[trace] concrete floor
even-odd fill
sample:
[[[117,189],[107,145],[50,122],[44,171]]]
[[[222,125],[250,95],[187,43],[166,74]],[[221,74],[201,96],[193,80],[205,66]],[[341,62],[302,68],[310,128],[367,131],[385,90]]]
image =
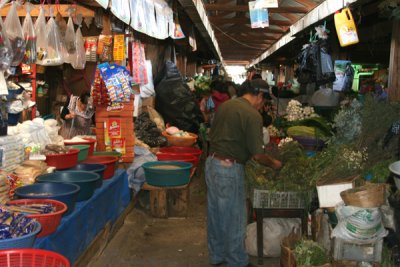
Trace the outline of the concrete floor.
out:
[[[191,184],[190,206],[187,218],[180,218],[158,219],[151,216],[145,208],[141,207],[136,207],[128,214],[122,227],[115,236],[108,244],[101,254],[92,259],[89,266],[94,267],[119,266],[146,267],[158,266],[165,267],[201,267],[210,266],[208,262],[206,227],[206,187],[204,181],[203,176],[200,172],[193,180]],[[275,267],[279,266],[279,259],[264,259],[264,267]],[[251,256],[251,263],[257,264],[257,258]]]

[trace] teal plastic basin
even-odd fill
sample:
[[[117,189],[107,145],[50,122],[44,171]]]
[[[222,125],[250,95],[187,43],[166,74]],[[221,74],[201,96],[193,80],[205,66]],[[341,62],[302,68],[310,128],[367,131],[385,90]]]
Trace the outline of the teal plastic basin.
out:
[[[78,149],[79,150],[78,157],[78,161],[81,161],[86,160],[87,156],[88,158],[89,149],[90,145],[71,145],[69,146],[65,146],[68,148]]]
[[[148,184],[153,186],[164,187],[179,186],[184,185],[189,183],[190,179],[190,170],[193,166],[192,163],[187,162],[175,161],[154,161],[152,162],[147,162],[142,165],[145,173],[145,177]]]
[[[77,201],[84,201],[88,199],[93,195],[98,180],[102,178],[96,173],[84,171],[57,171],[57,172],[41,175],[35,179],[40,183],[44,182],[57,183],[72,183],[78,185],[80,188],[80,190],[77,197]]]

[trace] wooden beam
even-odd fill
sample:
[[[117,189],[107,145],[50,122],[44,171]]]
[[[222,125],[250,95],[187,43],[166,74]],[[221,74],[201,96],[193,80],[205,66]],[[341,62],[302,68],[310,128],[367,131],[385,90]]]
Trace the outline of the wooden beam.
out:
[[[251,42],[253,40],[271,40],[275,41],[279,39],[278,37],[261,35],[259,34],[255,35],[251,34],[243,35],[239,33],[230,33],[229,36],[235,39],[243,39],[249,41],[247,42]],[[230,38],[226,36],[227,35],[217,32],[216,31],[216,36],[219,37],[224,36],[229,39],[231,39]]]
[[[299,4],[304,6],[310,10],[311,10],[317,6],[318,4],[311,0],[295,0],[293,1]]]
[[[245,17],[226,18],[216,17],[209,17],[210,21],[214,24],[218,25],[225,24],[236,24],[234,25],[241,24],[246,24],[250,23],[250,19]],[[292,24],[289,20],[285,21],[286,20],[278,20],[270,19],[269,21],[270,25],[283,26],[291,26]]]
[[[277,34],[281,35],[285,33],[285,31],[281,30],[272,29],[266,28],[251,28],[251,25],[247,25],[243,24],[244,25],[237,25],[233,26],[226,30],[227,33],[249,32],[256,33],[266,33]]]
[[[220,11],[241,12],[248,12],[249,10],[249,6],[247,5],[237,5],[217,4],[205,4],[206,10],[209,11],[216,11],[214,10]],[[302,7],[279,7],[277,8],[269,8],[268,11],[270,13],[299,13],[304,14],[309,12],[308,8]]]
[[[245,43],[249,45],[271,45],[275,42],[268,40],[249,40],[249,38],[235,38],[235,40],[237,40],[241,42]],[[224,43],[222,42],[226,42],[230,43],[234,41],[227,37],[226,38],[220,37],[222,38],[217,38],[220,44]]]
[[[245,60],[239,61],[241,60],[225,60],[225,63],[228,65],[245,65],[249,64],[249,61]]]
[[[76,10],[75,14],[82,14],[83,17],[94,17],[96,13],[92,10],[82,6],[78,5],[76,5]],[[56,15],[58,11],[59,9],[59,11],[63,17],[67,17],[70,15],[67,11],[67,9],[72,6],[70,5],[65,4],[62,4],[58,5],[51,5],[52,6],[54,7],[54,15]],[[0,16],[4,17],[8,14],[11,7],[11,4],[7,4],[2,8],[0,10]],[[17,12],[19,17],[24,17],[26,16],[26,12],[24,8],[24,6],[17,6]],[[30,14],[31,14],[32,17],[38,17],[40,4],[36,4]],[[49,16],[49,11],[50,5],[48,5],[44,5],[45,12],[46,16]]]

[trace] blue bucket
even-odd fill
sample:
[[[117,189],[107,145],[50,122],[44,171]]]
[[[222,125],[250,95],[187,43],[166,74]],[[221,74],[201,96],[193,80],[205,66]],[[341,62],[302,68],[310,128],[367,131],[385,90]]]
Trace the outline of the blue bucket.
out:
[[[68,210],[64,215],[70,214],[74,210],[76,201],[80,188],[78,185],[70,183],[39,183],[35,184],[29,185],[16,188],[15,193],[16,196],[21,199],[52,199],[60,201],[64,203],[68,206]],[[45,193],[49,193],[49,191],[51,195],[39,195]]]
[[[36,238],[36,235],[41,231],[41,227],[40,223],[36,221],[35,223],[34,221],[34,230],[30,233],[29,234],[14,238],[0,240],[0,249],[23,248],[29,248],[33,247],[34,242]]]
[[[106,165],[102,164],[90,164],[80,163],[82,164],[77,164],[77,165],[71,168],[63,170],[64,171],[87,171],[97,173],[100,177],[101,178],[97,181],[96,188],[97,188],[101,187],[103,182],[104,176],[104,171],[106,167]]]

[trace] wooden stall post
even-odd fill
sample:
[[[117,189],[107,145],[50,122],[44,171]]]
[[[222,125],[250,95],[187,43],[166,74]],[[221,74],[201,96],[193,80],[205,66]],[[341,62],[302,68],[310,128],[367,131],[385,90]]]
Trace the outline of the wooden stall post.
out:
[[[390,101],[396,101],[400,100],[400,78],[399,74],[400,68],[400,53],[399,49],[400,37],[400,19],[393,19],[392,29],[391,46],[390,52],[389,73],[388,85],[389,91],[389,97]]]

